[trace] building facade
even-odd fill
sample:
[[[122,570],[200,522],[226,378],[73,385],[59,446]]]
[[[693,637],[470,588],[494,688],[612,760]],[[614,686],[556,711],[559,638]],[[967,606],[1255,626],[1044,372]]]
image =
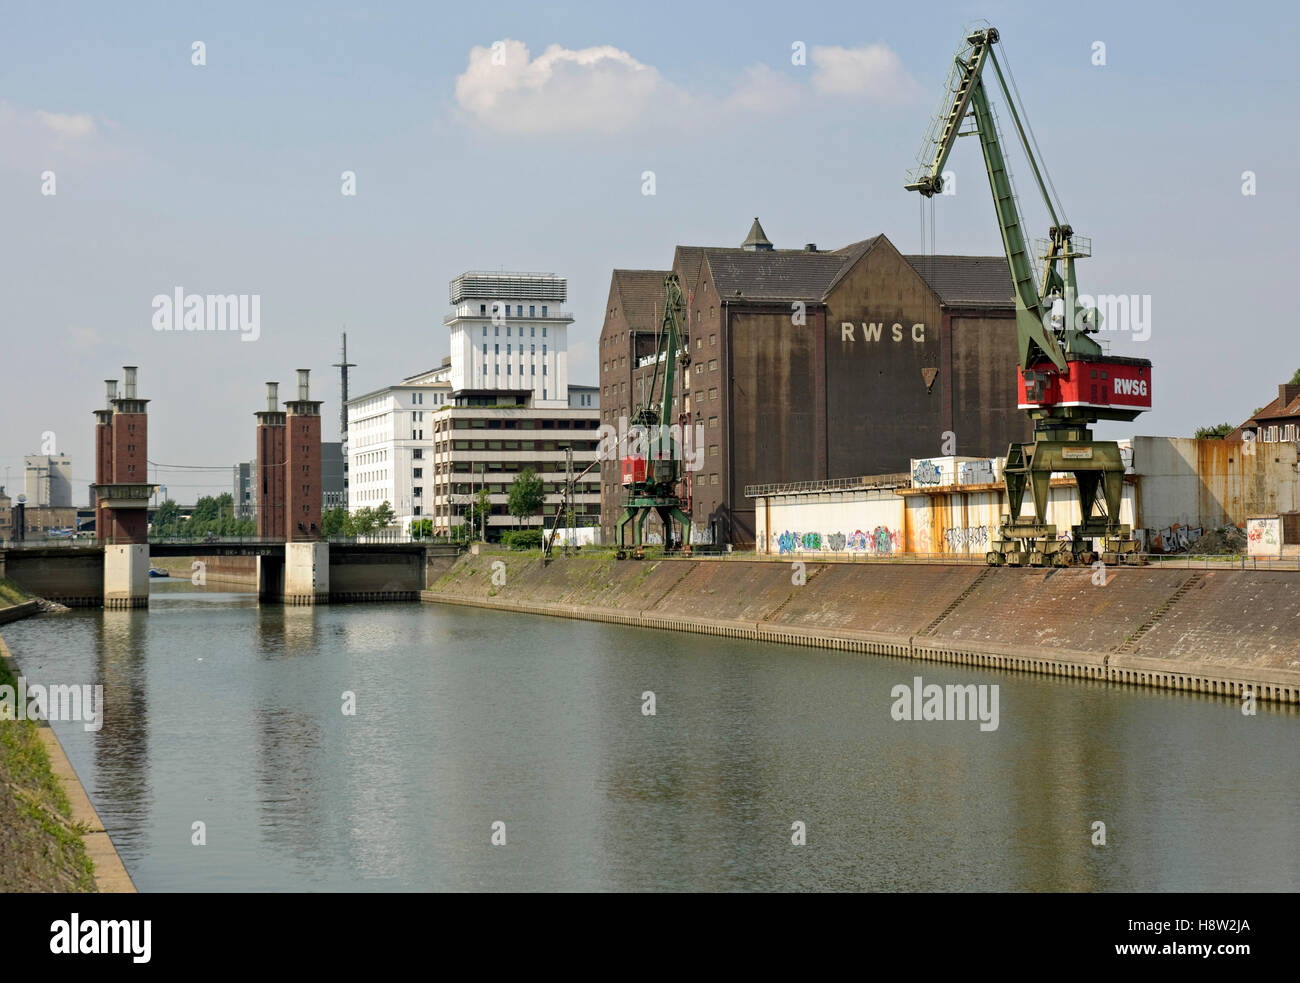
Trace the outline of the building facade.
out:
[[[24,460],[24,491],[29,507],[53,506],[66,508],[72,506],[72,464],[67,455],[53,454],[49,455],[27,455]]]
[[[745,486],[905,471],[910,459],[928,454],[995,455],[1032,434],[1027,416],[1016,408],[1017,353],[1013,288],[1004,257],[903,256],[883,234],[829,252],[809,243],[801,249],[775,249],[756,218],[745,243],[736,248],[678,246],[672,264],[687,299],[687,345],[691,362],[674,397],[672,416],[685,411],[701,441],[688,475],[695,542],[751,546],[756,535],[754,504],[743,493]],[[600,342],[602,422],[616,428],[648,397],[662,312],[666,270],[614,270]],[[602,463],[602,531],[609,542],[623,507],[619,465],[612,459]]]
[[[532,405],[538,408],[567,406],[568,394],[567,331],[573,317],[560,309],[567,296],[567,278],[551,274],[470,271],[451,280],[449,294],[453,310],[444,320],[450,334],[451,389],[455,390],[522,390],[531,392]]]
[[[1227,440],[1243,440],[1245,433],[1249,431],[1254,441],[1272,443],[1284,441],[1296,441],[1300,433],[1300,385],[1287,383],[1278,385],[1278,395],[1227,436]]]
[[[352,512],[364,507],[375,508],[386,502],[400,518],[407,520],[429,515],[430,481],[426,475],[428,455],[432,448],[433,412],[449,404],[451,364],[447,359],[441,367],[409,376],[397,384],[356,397],[348,402],[348,468],[347,507]]]
[[[561,406],[535,406],[529,393],[469,391],[454,394],[453,402],[434,414],[433,441],[426,472],[432,479],[432,515],[435,535],[455,534],[467,521],[471,504],[482,490],[488,491],[487,533],[522,526],[551,526],[564,497],[571,454],[574,526],[596,526],[600,511],[599,469],[594,466],[598,459],[600,414],[593,387],[583,387]],[[525,468],[532,468],[542,483],[543,499],[541,514],[519,520],[508,512],[510,485]]]

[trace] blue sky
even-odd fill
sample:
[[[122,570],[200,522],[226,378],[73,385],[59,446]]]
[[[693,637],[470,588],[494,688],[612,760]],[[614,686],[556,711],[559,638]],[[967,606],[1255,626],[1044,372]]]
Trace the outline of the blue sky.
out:
[[[1153,359],[1156,410],[1108,434],[1189,434],[1199,424],[1242,420],[1300,366],[1300,345],[1289,316],[1296,251],[1295,9],[1281,4],[1202,16],[1179,4],[925,4],[796,3],[703,4],[222,4],[7,4],[0,33],[0,310],[4,372],[0,460],[11,493],[46,430],[73,459],[82,499],[92,472],[92,410],[102,401],[102,380],[135,363],[151,407],[150,459],[168,464],[227,466],[250,457],[263,382],[310,366],[332,440],[337,426],[337,335],[346,323],[357,393],[438,363],[446,350],[447,280],[468,268],[556,271],[569,277],[572,381],[596,383],[595,347],[612,267],[666,267],[676,244],[738,245],[756,213],[776,245],[836,247],[883,231],[906,253],[920,249],[918,198],[902,189],[964,24],[981,16],[998,27],[1046,161],[1076,231],[1093,237],[1095,257],[1080,266],[1084,291],[1151,296],[1151,338],[1139,344],[1117,334],[1111,350]],[[977,145],[963,140],[952,158],[959,194],[935,202],[936,251],[993,254],[1001,250]],[[261,295],[261,338],[152,331],[152,298],[181,286],[188,292]],[[224,472],[207,478],[159,472],[178,501],[230,486]],[[1027,224],[1036,236],[1047,226],[1022,162],[1016,169]],[[505,70],[489,63],[493,41],[507,41]],[[340,194],[342,171],[357,173],[356,197]],[[1256,173],[1257,194],[1242,196],[1242,171]],[[44,170],[55,172],[57,195],[40,194]],[[807,45],[808,65],[791,64],[793,42]],[[206,65],[190,64],[193,41],[206,44]],[[655,171],[656,195],[641,194],[644,170]],[[1093,41],[1106,43],[1106,65],[1092,65]]]

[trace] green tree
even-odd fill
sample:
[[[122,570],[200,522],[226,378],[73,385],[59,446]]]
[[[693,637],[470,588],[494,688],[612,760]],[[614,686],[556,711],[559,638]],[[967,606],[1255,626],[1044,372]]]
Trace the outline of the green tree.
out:
[[[373,532],[376,526],[375,510],[370,507],[362,507],[349,515],[344,529],[347,536],[363,536]]]
[[[325,537],[347,535],[346,531],[348,519],[348,510],[342,506],[323,511],[321,525],[322,533]]]
[[[516,517],[518,524],[522,526],[522,518],[536,513],[541,507],[544,501],[543,483],[532,467],[526,467],[517,474],[510,488],[507,507],[510,514]]]
[[[1236,428],[1232,425],[1226,422],[1215,426],[1198,428],[1194,433],[1194,439],[1223,439]]]
[[[1289,383],[1291,385],[1300,385],[1300,369],[1297,369],[1293,375]]]
[[[396,516],[389,502],[385,500],[374,511],[374,516],[376,528],[380,530],[386,529],[394,524]]]

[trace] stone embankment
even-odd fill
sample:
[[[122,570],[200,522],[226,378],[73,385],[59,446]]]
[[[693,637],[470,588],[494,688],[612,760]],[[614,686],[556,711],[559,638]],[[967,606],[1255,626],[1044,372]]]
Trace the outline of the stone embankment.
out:
[[[1122,567],[1107,569],[1104,585],[1091,568],[1027,569],[915,564],[792,563],[773,560],[699,559],[616,561],[610,553],[555,559],[546,565],[538,554],[481,552],[432,566],[422,600],[803,645],[1227,695],[1252,691],[1258,699],[1300,704],[1300,573]]]

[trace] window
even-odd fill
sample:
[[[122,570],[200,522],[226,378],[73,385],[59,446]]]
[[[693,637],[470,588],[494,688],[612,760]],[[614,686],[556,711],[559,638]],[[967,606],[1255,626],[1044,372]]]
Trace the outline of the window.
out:
[[[508,356],[513,353],[512,352],[512,344],[508,343],[507,346],[507,354]]]
[[[718,367],[718,363],[716,359],[709,361],[709,371],[717,371]]]
[[[499,355],[499,343],[495,344],[494,345],[494,353],[495,355]]]
[[[544,357],[547,355],[548,351],[548,346],[545,344],[543,344],[543,351],[542,353]]]
[[[708,422],[708,426],[711,428],[717,428],[719,424],[717,416],[710,416]]]
[[[494,337],[499,337],[499,325],[494,325]]]
[[[541,310],[541,316],[546,318],[548,310],[547,305],[542,305]],[[545,327],[543,327],[543,335],[545,335]]]
[[[418,498],[422,496],[422,486],[414,486],[413,491],[413,495]]]
[[[506,373],[508,376],[511,375],[511,364],[508,362],[506,366]]]
[[[715,473],[710,476],[710,485],[717,485],[719,476]]]
[[[535,355],[536,353],[536,348],[535,344],[530,344],[530,354]]]
[[[710,334],[710,345],[716,348],[717,342],[717,334]]]
[[[484,357],[486,357],[487,353],[487,344],[485,341],[482,346],[483,351],[482,352]]]
[[[516,316],[523,316],[523,309],[522,305],[516,305]]]
[[[542,337],[544,337],[545,338],[547,334],[547,330],[546,326],[542,326]],[[543,310],[545,314],[545,307]]]
[[[508,324],[507,327],[507,337],[511,337],[511,328]]]
[[[543,375],[546,376],[548,367],[545,362],[544,364],[543,362]]]
[[[417,479],[422,478],[423,468],[413,468],[413,478]]]
[[[535,316],[535,308],[533,305],[529,305],[529,316],[531,317]]]
[[[714,387],[709,389],[709,399],[716,400],[719,392],[717,388]]]
[[[531,326],[530,329],[530,337],[535,337],[536,330],[535,326]]]
[[[487,336],[487,327],[485,324],[482,328],[482,336],[485,337]]]

